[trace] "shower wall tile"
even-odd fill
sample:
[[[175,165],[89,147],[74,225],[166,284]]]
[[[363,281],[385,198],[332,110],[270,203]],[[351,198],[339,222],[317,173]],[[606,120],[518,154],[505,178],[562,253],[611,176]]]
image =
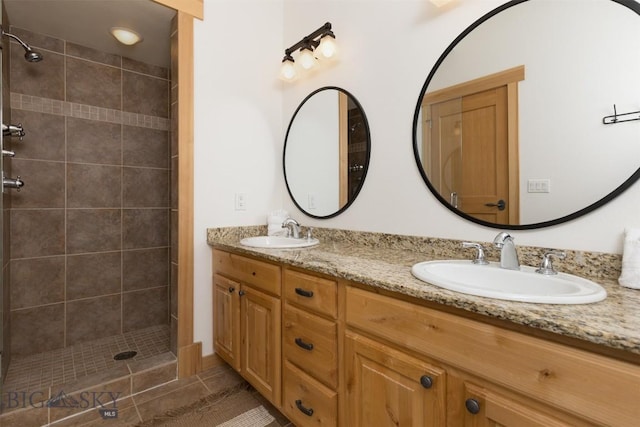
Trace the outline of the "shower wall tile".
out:
[[[114,109],[121,109],[121,69],[74,58],[67,57],[66,62],[66,87],[67,101]]]
[[[170,304],[169,308],[170,310],[170,314],[177,317],[178,313],[178,265],[174,263],[171,263],[170,294],[169,292],[170,298]]]
[[[70,345],[89,340],[93,340],[114,335],[121,333],[121,296],[118,294],[109,296],[71,301],[67,303],[66,336],[66,345]]]
[[[122,60],[122,67],[124,70],[128,70],[136,72],[142,74],[149,75],[155,77],[164,79],[168,79],[168,70],[167,68],[145,63],[135,60],[129,58],[123,57]]]
[[[168,271],[169,267],[168,258],[168,248],[159,248],[157,249],[147,249],[141,250],[123,251],[123,281],[122,285],[123,291],[127,291],[143,289],[162,286],[167,287],[168,283]]]
[[[35,48],[35,47],[59,53],[64,53],[64,40],[59,39],[42,34],[33,32],[25,29],[13,26],[10,26],[12,33],[23,40],[28,40],[29,45]],[[17,44],[13,40],[12,44]]]
[[[64,254],[65,239],[64,214],[64,209],[57,209],[35,210],[12,210],[10,215],[11,227],[11,253],[12,259],[56,255],[60,255]]]
[[[61,302],[64,301],[65,256],[50,257],[15,260],[11,265],[10,275],[11,291],[11,305],[13,309],[19,309]]]
[[[30,63],[24,60],[24,51],[18,44],[11,43],[11,91],[28,95],[34,95],[59,100],[64,100],[64,56],[57,53],[47,52],[46,57],[46,65],[43,67],[43,62],[35,63]]]
[[[168,243],[168,239],[167,232],[169,223],[168,218],[168,209],[123,209],[123,249],[151,248],[156,247],[166,247]]]
[[[12,161],[12,176],[16,177],[20,176],[25,183],[24,191],[16,192],[12,193],[12,208],[65,208],[65,164],[61,162],[53,162],[33,160],[24,160],[15,157]]]
[[[62,116],[16,109],[12,109],[11,114],[11,119],[13,123],[23,123],[26,134],[21,142],[17,142],[12,145],[18,158],[22,159],[30,159],[56,161],[65,161],[65,120]]]
[[[118,55],[111,54],[88,47],[83,46],[67,41],[66,44],[66,55],[96,62],[116,67],[120,67],[122,63],[122,58]]]
[[[171,158],[178,155],[178,118],[177,119],[178,111],[178,102],[171,104],[170,127],[170,152]]]
[[[121,174],[122,168],[119,166],[109,166],[89,164],[81,164],[69,163],[67,166],[67,208],[117,208],[122,205],[121,188]]]
[[[126,332],[134,330],[162,324],[167,324],[168,320],[167,304],[168,302],[167,287],[160,287],[139,291],[125,292],[123,295],[123,331]]]
[[[63,347],[64,343],[64,303],[43,306],[21,310],[11,310],[11,346],[13,354],[18,355],[22,355],[38,353]]]
[[[83,255],[75,255],[67,257],[66,277],[66,297],[68,301],[82,298],[86,298],[118,293],[121,291],[122,272],[121,263],[121,252],[107,252],[105,253],[99,253]]]
[[[67,254],[74,254],[92,252],[111,251],[121,249],[121,209],[71,209],[67,211],[66,233],[67,239]]]
[[[123,71],[123,111],[161,117],[168,117],[168,82],[164,79],[160,79],[131,72]]]
[[[167,169],[159,169],[139,168],[125,167],[123,170],[123,179],[122,183],[123,191],[123,207],[166,207],[170,204],[168,198],[169,174]]]
[[[69,117],[67,120],[67,161],[81,163],[94,163],[103,164],[120,165],[122,161],[122,126],[116,123],[112,123]]]
[[[167,168],[168,156],[168,132],[166,131],[145,128],[132,126],[123,126],[122,136],[123,144],[123,164],[127,166],[137,166],[148,167]]]

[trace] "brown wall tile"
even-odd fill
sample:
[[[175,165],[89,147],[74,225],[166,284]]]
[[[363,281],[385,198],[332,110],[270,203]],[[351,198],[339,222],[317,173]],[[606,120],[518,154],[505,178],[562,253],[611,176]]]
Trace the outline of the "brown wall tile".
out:
[[[64,254],[65,235],[64,228],[64,209],[48,209],[46,210],[12,210],[10,215],[11,217],[11,231],[10,235],[11,245],[11,255],[13,259],[18,258],[35,257]]]
[[[121,167],[117,166],[91,165],[68,163],[67,168],[67,208],[115,208],[121,206]]]
[[[66,284],[66,296],[67,300],[92,297],[121,292],[121,252],[109,252],[105,253],[100,253],[84,255],[67,256]]]
[[[178,209],[178,156],[171,158],[170,181],[170,207],[173,209]]]
[[[10,28],[12,33],[23,40],[28,41],[30,46],[40,48],[59,53],[64,53],[64,40],[59,39],[42,34],[30,31],[22,28],[16,27],[12,25]],[[13,41],[14,45],[17,42]]]
[[[67,101],[114,109],[121,109],[121,69],[73,58],[67,57],[66,62],[66,77]]]
[[[178,303],[178,265],[172,262],[170,268],[171,272],[170,285],[170,314],[177,317],[178,313],[177,311]]]
[[[167,324],[168,320],[167,303],[168,299],[167,292],[167,287],[162,287],[138,291],[126,292],[123,295],[123,331],[126,332],[157,325]]]
[[[169,203],[168,196],[169,175],[167,169],[159,169],[139,168],[125,167],[123,170],[123,207],[168,207]]]
[[[14,158],[12,161],[12,177],[20,176],[25,183],[24,188],[19,192],[12,193],[12,208],[65,208],[64,198],[65,190],[65,164],[61,162],[53,162],[33,160],[24,160],[20,158]]]
[[[123,249],[151,248],[156,247],[163,247],[168,245],[168,209],[123,209]]]
[[[98,339],[104,337],[115,335],[121,332],[121,295],[113,295],[101,297],[67,302],[67,317],[66,326],[67,332],[66,345],[72,345],[79,342]]]
[[[174,263],[178,263],[178,211],[176,210],[171,210],[170,227],[170,260]]]
[[[65,118],[57,115],[14,109],[11,112],[12,123],[16,124],[22,123],[26,134],[22,141],[12,144],[18,158],[23,159],[28,159],[61,161],[65,161]]]
[[[154,116],[164,117],[168,117],[168,81],[131,72],[123,71],[123,111]]]
[[[88,60],[116,67],[120,67],[122,63],[121,56],[108,53],[91,48],[83,46],[67,41],[66,42],[66,55]]]
[[[16,260],[12,260],[10,272],[11,296],[10,302],[12,310],[49,304],[60,302],[64,301],[64,293],[65,261],[64,256],[58,256],[54,257],[38,258]]]
[[[123,252],[123,291],[128,291],[155,287],[168,286],[168,249],[164,248],[158,249],[149,249],[126,251]]]
[[[168,132],[164,131],[133,126],[123,126],[123,164],[129,166],[155,167],[160,168],[167,168],[168,160]]]
[[[67,253],[71,254],[117,250],[121,249],[121,209],[74,209],[67,211]]]
[[[32,95],[59,100],[64,100],[64,58],[62,55],[50,52],[46,52],[46,61],[31,63],[27,62],[24,58],[24,50],[17,44],[11,42],[11,90],[14,92],[28,95]]]
[[[13,355],[24,355],[38,353],[64,347],[64,303],[50,305],[20,310],[12,310],[11,315],[11,344]]]
[[[68,144],[67,159],[70,162],[107,164],[118,165],[122,164],[122,155],[121,132],[122,126],[119,124],[67,117],[67,146]]]
[[[167,68],[145,63],[135,60],[129,58],[123,57],[122,60],[122,67],[124,70],[128,70],[148,75],[155,77],[164,79],[168,79],[168,72],[169,72]]]

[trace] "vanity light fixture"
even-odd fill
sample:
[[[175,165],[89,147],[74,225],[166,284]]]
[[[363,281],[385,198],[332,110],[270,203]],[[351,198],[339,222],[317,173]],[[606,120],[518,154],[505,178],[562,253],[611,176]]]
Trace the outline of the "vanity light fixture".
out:
[[[332,27],[331,23],[327,22],[317,30],[308,35],[284,51],[285,55],[282,61],[280,76],[282,80],[289,81],[295,79],[298,73],[295,65],[295,61],[292,55],[295,51],[299,51],[298,61],[300,66],[305,70],[313,68],[318,62],[318,57],[327,59],[335,56],[337,49],[337,45],[335,41],[335,34],[331,31]]]
[[[121,43],[129,46],[133,45],[142,41],[142,36],[136,32],[128,28],[122,27],[112,27],[109,32]]]

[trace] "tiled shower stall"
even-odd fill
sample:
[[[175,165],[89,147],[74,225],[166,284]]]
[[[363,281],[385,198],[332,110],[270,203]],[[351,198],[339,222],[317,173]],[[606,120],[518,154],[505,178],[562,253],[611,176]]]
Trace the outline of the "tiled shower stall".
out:
[[[11,43],[9,83],[10,89],[10,117],[5,105],[3,122],[22,123],[26,133],[23,141],[8,137],[5,142],[15,153],[15,157],[4,161],[12,177],[20,176],[25,182],[24,189],[4,195],[5,235],[5,290],[10,289],[4,308],[9,315],[9,328],[5,332],[5,350],[14,358],[81,345],[89,341],[147,329],[166,329],[166,348],[175,351],[175,325],[170,347],[168,338],[171,313],[175,324],[175,295],[176,259],[172,269],[171,238],[171,207],[176,204],[176,174],[171,172],[172,156],[170,109],[170,82],[168,69],[135,61],[36,33],[12,27],[11,31],[44,53],[44,61],[30,64],[22,58],[24,52],[18,44]]]

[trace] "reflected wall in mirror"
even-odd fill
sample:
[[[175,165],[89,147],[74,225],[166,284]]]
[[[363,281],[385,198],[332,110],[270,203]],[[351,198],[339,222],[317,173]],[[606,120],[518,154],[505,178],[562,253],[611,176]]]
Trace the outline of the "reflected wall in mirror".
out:
[[[558,0],[520,0],[509,2],[482,17],[456,38],[439,59],[425,82],[414,115],[414,152],[420,172],[432,193],[452,211],[474,222],[498,228],[522,229],[537,228],[568,221],[605,204],[640,178],[640,121],[604,125],[603,117],[613,114],[614,103],[618,113],[640,110],[640,56],[635,45],[640,38],[640,3],[620,0],[587,0],[577,3]]]
[[[368,123],[363,109],[355,97],[345,90],[337,87],[322,87],[307,96],[298,107],[289,124],[284,145],[283,164],[286,185],[289,193],[296,206],[307,215],[316,218],[328,218],[336,216],[348,208],[357,196],[364,182],[369,164],[371,142]]]

